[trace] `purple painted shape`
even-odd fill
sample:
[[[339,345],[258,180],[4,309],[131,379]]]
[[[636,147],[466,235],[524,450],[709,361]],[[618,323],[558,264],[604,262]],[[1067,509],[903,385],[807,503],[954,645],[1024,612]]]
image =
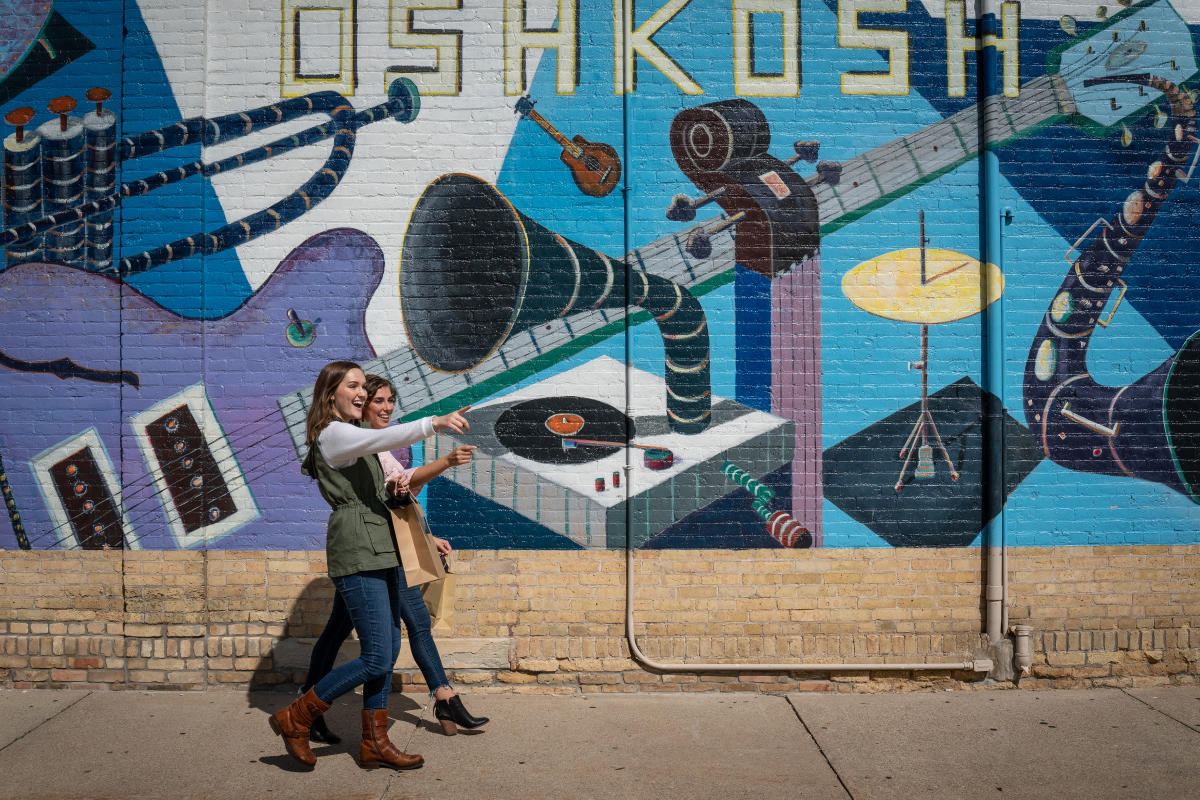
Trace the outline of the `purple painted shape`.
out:
[[[33,472],[32,460],[44,451],[94,427],[120,476],[124,505],[142,547],[175,550],[178,546],[168,527],[161,496],[150,475],[130,422],[134,416],[193,385],[202,383],[261,514],[212,544],[221,549],[321,549],[328,509],[312,482],[301,475],[294,446],[277,405],[279,396],[312,383],[321,366],[334,359],[367,360],[375,355],[365,334],[365,308],[383,276],[384,258],[374,239],[355,229],[334,229],[312,237],[290,254],[256,293],[226,317],[197,321],[175,316],[130,287],[103,276],[59,264],[24,263],[0,273],[0,347],[10,358],[45,362],[66,357],[89,369],[134,371],[140,379],[137,387],[0,368],[0,445],[15,500],[35,550],[54,546],[58,538]],[[315,321],[315,339],[305,348],[288,343],[289,308],[301,319]],[[16,544],[10,530],[0,531],[0,548]]]
[[[0,0],[0,80],[8,75],[15,67],[21,63],[34,45],[53,9],[53,0]]]
[[[792,515],[812,533],[814,548],[822,545],[822,395],[820,259],[819,254],[771,282],[772,334],[772,412],[795,423],[794,457],[792,463]]]

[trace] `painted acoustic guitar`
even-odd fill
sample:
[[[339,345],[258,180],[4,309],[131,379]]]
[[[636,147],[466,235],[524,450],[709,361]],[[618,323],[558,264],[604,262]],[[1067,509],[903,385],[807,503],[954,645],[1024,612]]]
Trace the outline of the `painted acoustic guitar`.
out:
[[[604,143],[591,142],[578,134],[569,140],[544,117],[533,109],[535,102],[527,95],[519,99],[515,107],[517,113],[535,122],[562,147],[561,159],[570,170],[573,178],[580,191],[589,196],[598,198],[608,196],[621,178],[621,164],[619,156],[615,149]]]

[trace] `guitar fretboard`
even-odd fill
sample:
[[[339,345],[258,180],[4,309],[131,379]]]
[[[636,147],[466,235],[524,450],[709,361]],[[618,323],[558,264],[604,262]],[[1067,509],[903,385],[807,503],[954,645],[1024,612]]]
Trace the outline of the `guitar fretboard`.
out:
[[[581,313],[513,334],[493,355],[468,373],[451,374],[434,371],[407,346],[363,364],[364,371],[386,377],[397,387],[397,402],[406,419],[444,412],[488,396],[623,330],[626,310],[602,310]],[[979,151],[981,106],[973,106],[915,133],[869,151],[843,163],[842,178],[836,187],[823,183],[814,186],[822,234],[826,234],[869,212],[879,205],[910,190],[975,157]],[[713,256],[697,261],[685,249],[689,234],[703,225],[696,225],[657,240],[626,255],[623,263],[673,281],[700,295],[732,280],[735,265],[733,236],[729,229],[712,235]],[[1024,136],[1043,124],[1075,110],[1060,78],[1048,76],[1025,83],[1019,98],[990,97],[981,105],[991,145]],[[312,386],[279,398],[280,407],[298,451],[304,453],[304,419],[311,401]]]
[[[569,140],[560,132],[544,117],[536,111],[531,110],[527,112],[529,118],[537,124],[547,133],[563,148],[575,158],[580,158],[582,155],[582,149]]]
[[[841,177],[837,186],[821,183],[813,187],[819,206],[819,217],[822,235],[850,223],[886,201],[901,195],[975,157],[983,137],[979,128],[982,120],[991,146],[1025,136],[1050,120],[1075,112],[1074,104],[1059,76],[1045,76],[1023,84],[1019,98],[991,96],[984,103],[960,111],[935,124],[843,162]]]

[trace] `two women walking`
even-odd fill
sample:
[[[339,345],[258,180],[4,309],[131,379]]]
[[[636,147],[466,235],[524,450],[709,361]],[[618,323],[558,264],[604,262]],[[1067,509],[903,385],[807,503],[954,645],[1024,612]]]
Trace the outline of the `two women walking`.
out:
[[[367,411],[381,390],[394,397],[394,391],[384,380],[369,393],[367,378],[357,363],[338,361],[325,366],[318,377],[306,423],[306,440],[309,450],[301,471],[317,481],[320,492],[331,507],[326,546],[328,569],[337,591],[331,619],[315,648],[304,695],[269,719],[274,732],[283,737],[288,752],[309,769],[317,762],[309,744],[310,729],[336,698],[361,685],[363,689],[362,736],[358,761],[362,767],[416,768],[423,763],[422,756],[399,751],[388,738],[388,700],[393,666],[401,650],[401,622],[408,629],[413,654],[436,701],[435,712],[446,734],[483,724],[488,720],[469,715],[449,683],[430,632],[430,617],[417,588],[407,587],[394,542],[387,503],[389,489],[412,491],[448,467],[470,462],[470,448],[458,448],[432,465],[407,472],[389,463],[391,478],[386,478],[380,454],[406,446],[444,430],[461,433],[470,429],[462,410],[407,423],[388,425],[389,413]],[[338,648],[348,634],[347,619],[359,636],[360,656],[338,667],[331,668]],[[322,721],[319,725],[322,737],[330,734]]]

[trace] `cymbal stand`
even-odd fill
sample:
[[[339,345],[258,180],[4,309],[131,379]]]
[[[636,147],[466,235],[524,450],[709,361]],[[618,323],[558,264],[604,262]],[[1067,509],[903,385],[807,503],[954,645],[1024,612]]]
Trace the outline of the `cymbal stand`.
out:
[[[926,479],[934,476],[935,469],[932,457],[932,448],[928,441],[928,434],[932,433],[942,456],[949,467],[952,480],[957,481],[960,475],[949,456],[928,407],[928,324],[921,324],[921,358],[919,362],[909,362],[908,368],[921,371],[921,400],[918,418],[899,455],[904,461],[894,488],[897,492],[903,488],[903,480],[915,451],[919,455],[914,474],[915,479]],[[923,209],[919,214],[920,228],[920,276],[922,285],[926,284],[925,269],[925,248],[928,240],[925,236],[924,215]]]
[[[909,362],[909,368],[921,371],[921,402],[918,418],[903,447],[900,452],[900,456],[904,461],[895,486],[895,491],[900,491],[914,452],[918,453],[918,460],[914,473],[916,479],[926,479],[934,476],[935,470],[932,458],[932,448],[928,441],[928,437],[931,432],[942,456],[949,467],[952,480],[957,481],[960,475],[949,456],[928,407],[928,325],[924,324],[921,327],[921,360],[917,362]]]

